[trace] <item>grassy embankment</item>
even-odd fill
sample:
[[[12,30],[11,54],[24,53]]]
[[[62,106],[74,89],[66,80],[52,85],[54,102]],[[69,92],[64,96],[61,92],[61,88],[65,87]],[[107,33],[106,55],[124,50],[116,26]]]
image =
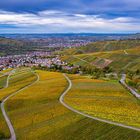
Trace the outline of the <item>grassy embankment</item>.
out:
[[[131,130],[108,124],[96,121],[82,116],[74,113],[70,111],[61,105],[58,99],[66,87],[67,83],[65,79],[61,73],[48,72],[42,71],[37,71],[40,77],[40,81],[35,84],[9,100],[6,105],[9,114],[17,134],[17,138],[21,140],[29,139],[32,140],[43,140],[45,139],[50,140],[54,139],[59,140],[91,140],[95,139],[102,140],[106,139],[109,140],[125,140],[123,139],[131,140],[135,139],[136,140],[140,139],[140,133],[136,131]],[[88,84],[90,82],[86,81]],[[76,90],[74,93],[78,92]],[[88,89],[87,92],[90,93]]]
[[[8,88],[4,88],[0,90],[0,100],[1,100],[7,96],[15,92],[29,84],[33,82],[36,78],[36,76],[34,76],[34,75],[30,70],[30,69],[25,68],[23,69],[19,69],[19,70],[17,69],[15,73],[15,75],[14,73],[11,77],[10,75],[9,84]],[[2,115],[1,110],[0,113],[0,139],[2,138],[6,138],[10,137],[9,131],[7,126]],[[0,79],[0,83],[3,83],[3,79]],[[8,70],[4,71],[4,72],[8,72],[10,70],[6,71]],[[5,85],[5,81],[4,79],[4,83]]]
[[[139,127],[140,127],[140,102],[127,91],[116,81],[107,81],[90,79],[83,77],[72,75],[70,75],[71,80],[72,78],[73,86],[71,90],[67,95],[64,100],[70,105],[76,109],[84,112],[93,116],[113,121],[132,126]]]

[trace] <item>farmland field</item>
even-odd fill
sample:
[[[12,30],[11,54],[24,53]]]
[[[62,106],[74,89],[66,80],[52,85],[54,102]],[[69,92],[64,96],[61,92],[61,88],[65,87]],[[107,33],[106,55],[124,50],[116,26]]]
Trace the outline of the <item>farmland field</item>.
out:
[[[39,75],[40,79],[37,83],[26,89],[10,99],[6,105],[7,111],[11,119],[13,125],[16,131],[17,139],[24,140],[28,139],[31,140],[46,140],[44,139],[51,140],[80,140],[78,139],[85,140],[92,140],[96,139],[101,140],[125,140],[123,139],[131,140],[135,139],[136,140],[140,139],[140,133],[136,131],[116,126],[104,123],[90,119],[72,112],[67,109],[62,105],[60,103],[58,99],[62,93],[68,85],[65,79],[61,73],[50,72],[40,71],[36,71]],[[72,79],[78,80],[79,83],[82,79],[78,77],[71,76]],[[86,82],[90,82],[89,78]],[[95,82],[100,82],[99,80]]]
[[[1,76],[0,79],[0,89],[6,86],[7,76]]]
[[[2,74],[4,73],[0,73],[0,76],[4,75]]]
[[[18,72],[18,70],[12,75],[10,76],[9,81],[9,87],[5,89],[1,89],[0,92],[0,100],[1,100],[8,95],[9,95],[14,92],[15,92],[23,87],[24,87],[30,83],[35,80],[36,77],[34,75],[29,69],[22,69],[20,70]]]
[[[9,137],[9,132],[3,117],[0,109],[0,140],[2,137]],[[0,91],[1,89],[2,88],[5,86],[6,82],[7,76],[3,76],[1,77],[0,78]],[[4,134],[1,130],[6,130]]]
[[[0,100],[4,99],[6,96],[11,94],[15,92],[29,84],[33,82],[36,78],[32,72],[31,71],[31,70],[24,68],[22,69],[16,70],[16,72],[11,76],[10,76],[9,80],[9,84],[8,88],[4,88],[0,90]],[[1,110],[0,113],[0,138],[2,137],[6,138],[10,136],[8,128],[5,122],[1,113]]]
[[[65,101],[70,105],[76,109],[84,112],[93,116],[109,120],[116,122],[119,122],[124,124],[133,126],[140,127],[140,102],[128,92],[116,81],[112,81],[94,80],[78,76],[72,75],[70,75],[71,80],[72,78],[73,86],[71,90],[65,98]]]

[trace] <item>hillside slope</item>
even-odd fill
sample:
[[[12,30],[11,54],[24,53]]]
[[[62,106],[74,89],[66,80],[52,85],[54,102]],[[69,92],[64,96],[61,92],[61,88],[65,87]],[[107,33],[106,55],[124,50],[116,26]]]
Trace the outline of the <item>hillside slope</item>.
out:
[[[62,60],[72,64],[77,65],[84,66],[88,64],[89,65],[94,66],[100,68],[102,68],[108,66],[112,67],[115,71],[130,70],[134,71],[138,69],[140,69],[140,47],[137,47],[137,48],[121,50],[112,51],[98,52],[92,53],[88,53],[77,55],[66,55],[61,57]]]
[[[116,40],[112,41],[99,41],[91,43],[85,46],[78,47],[72,48],[67,49],[67,48],[61,52],[58,53],[64,55],[69,55],[82,54],[89,53],[100,52],[111,51],[120,50],[131,49],[135,48],[140,47],[140,40],[121,40],[115,41]]]
[[[91,140],[95,139],[102,140],[125,140],[123,139],[131,140],[135,139],[136,140],[140,140],[140,133],[136,131],[104,123],[90,119],[72,112],[61,105],[58,100],[63,91],[66,89],[67,84],[66,80],[61,73],[40,71],[36,71],[39,75],[40,79],[36,84],[21,92],[17,95],[11,98],[6,104],[7,110],[16,131],[17,137],[18,139],[23,140],[27,139],[42,140],[46,139],[49,140],[80,140],[78,139],[85,140]],[[81,80],[78,77],[76,78]]]
[[[117,41],[109,41],[97,42],[86,45],[88,46],[82,47],[80,48],[85,52],[89,52],[87,53],[91,52],[95,52],[108,51],[121,50],[130,49],[140,46],[140,40],[121,40]]]

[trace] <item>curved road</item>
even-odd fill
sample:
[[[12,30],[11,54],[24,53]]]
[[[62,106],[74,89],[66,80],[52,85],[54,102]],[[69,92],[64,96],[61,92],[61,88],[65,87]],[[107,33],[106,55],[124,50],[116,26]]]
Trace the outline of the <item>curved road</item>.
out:
[[[6,84],[4,88],[8,88],[10,76],[15,72],[15,68],[14,70],[10,71],[7,78]]]
[[[140,94],[135,91],[134,89],[127,85],[125,81],[126,79],[126,74],[122,74],[122,78],[121,78],[120,82],[125,88],[126,86],[126,89],[130,91],[137,99],[140,99]]]
[[[63,92],[59,99],[60,103],[67,108],[72,111],[83,116],[93,119],[98,121],[103,122],[114,125],[126,128],[138,131],[140,131],[140,128],[138,128],[131,126],[126,125],[119,123],[114,122],[102,119],[91,116],[85,113],[79,111],[75,109],[66,103],[64,102],[64,98],[68,92],[71,88],[72,87],[72,83],[68,76],[65,75],[67,74],[63,74],[67,81],[68,81],[69,85],[67,89]]]
[[[20,92],[35,84],[35,83],[39,81],[39,75],[34,73],[33,71],[33,73],[37,76],[37,80],[26,86],[12,94],[8,96],[4,99],[2,101],[0,105],[0,107],[2,111],[2,113],[7,124],[10,131],[11,137],[9,140],[16,140],[16,135],[12,124],[9,117],[8,116],[5,110],[5,107],[4,106],[6,101]],[[7,79],[7,86],[8,88],[8,83],[10,82],[8,82],[10,77],[11,73],[10,73]]]
[[[5,76],[8,75],[6,81],[6,82],[5,86],[1,89],[9,87],[8,86],[9,78],[14,71],[12,69],[12,71],[4,73],[2,73],[4,74],[0,76],[0,78]]]

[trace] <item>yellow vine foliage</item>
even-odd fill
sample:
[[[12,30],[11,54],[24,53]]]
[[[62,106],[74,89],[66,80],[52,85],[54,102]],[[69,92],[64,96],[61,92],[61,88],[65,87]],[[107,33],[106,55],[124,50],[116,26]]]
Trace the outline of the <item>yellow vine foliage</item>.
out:
[[[69,75],[69,76],[72,80],[73,84],[72,88],[65,98],[65,101],[69,104],[75,108],[84,112],[91,115],[101,118],[117,122],[125,123],[124,124],[133,126],[140,127],[140,105],[138,100],[134,97],[116,81],[103,81],[85,78],[81,77],[82,76]]]

